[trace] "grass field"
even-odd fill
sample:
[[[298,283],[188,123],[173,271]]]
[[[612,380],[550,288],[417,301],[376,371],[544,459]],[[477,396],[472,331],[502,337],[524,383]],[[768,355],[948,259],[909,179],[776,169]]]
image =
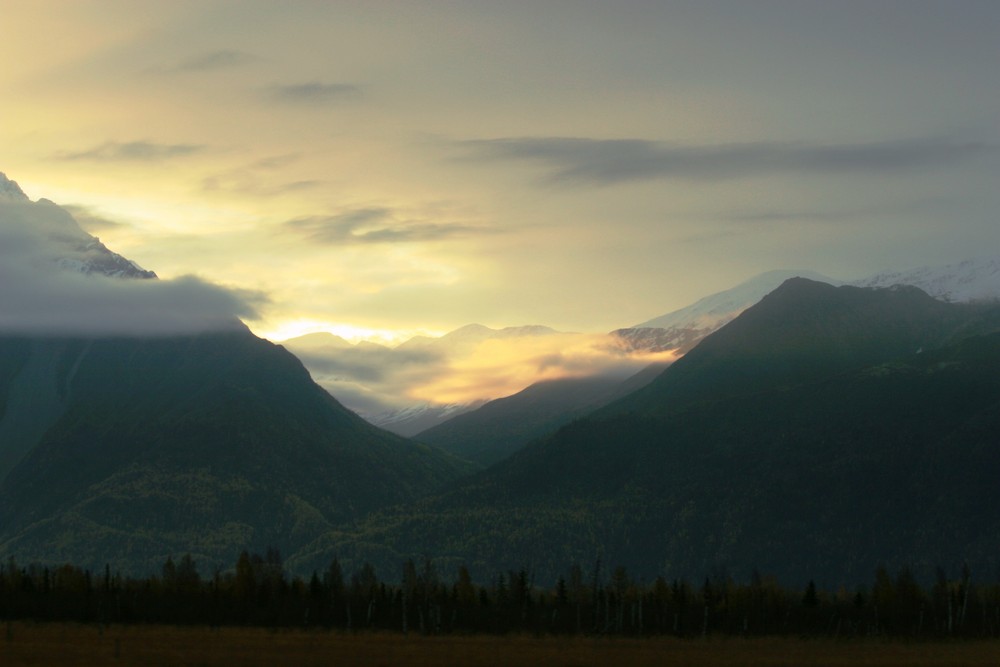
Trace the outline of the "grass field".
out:
[[[832,641],[824,640],[711,638],[707,640],[498,637],[426,637],[368,633],[354,635],[335,632],[224,628],[220,629],[153,626],[114,626],[103,629],[91,625],[14,623],[5,626],[0,643],[0,666],[9,667],[28,665],[90,666],[95,665],[159,665],[252,666],[256,665],[445,666],[601,666],[608,665],[649,666],[678,665],[688,667],[708,666],[827,667],[886,666],[901,667],[1000,666],[1000,642],[910,643],[869,640]]]

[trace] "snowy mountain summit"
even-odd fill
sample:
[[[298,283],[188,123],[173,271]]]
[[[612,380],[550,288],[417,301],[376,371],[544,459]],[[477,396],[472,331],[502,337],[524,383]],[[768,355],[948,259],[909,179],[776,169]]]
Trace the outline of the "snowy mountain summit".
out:
[[[706,336],[722,327],[790,278],[801,277],[832,284],[839,284],[839,282],[812,271],[804,270],[773,270],[754,277],[730,289],[707,296],[688,306],[629,328],[620,329],[610,333],[620,341],[624,348],[632,351],[643,350],[656,352],[672,350],[679,354],[684,354],[695,346]]]
[[[839,282],[813,271],[805,270],[773,270],[758,275],[730,289],[707,296],[686,307],[637,325],[634,328],[680,328],[716,330],[733,319],[790,278],[799,277],[834,284]]]
[[[75,272],[113,277],[147,279],[156,278],[156,273],[141,268],[134,262],[110,250],[97,238],[87,233],[67,210],[48,200],[42,198],[33,203],[15,181],[0,172],[0,230],[10,242],[16,241],[28,248],[32,248],[35,255],[54,264],[61,269]]]
[[[9,179],[4,173],[0,172],[0,201],[28,201],[27,196],[16,182]]]
[[[882,272],[851,284],[862,287],[886,287],[894,285],[914,285],[938,300],[954,302],[968,302],[1000,299],[1000,256],[995,256],[966,260],[958,263],[934,267],[925,267],[899,272]]]
[[[845,284],[812,271],[802,270],[776,270],[761,274],[728,290],[707,296],[686,307],[629,328],[612,332],[626,349],[655,351],[674,350],[679,354],[687,352],[706,336],[722,327],[789,278],[802,277],[835,285]],[[923,267],[905,271],[884,271],[863,279],[845,283],[857,287],[883,288],[898,285],[912,285],[943,301],[964,302],[1000,299],[1000,256],[967,260],[943,266]]]

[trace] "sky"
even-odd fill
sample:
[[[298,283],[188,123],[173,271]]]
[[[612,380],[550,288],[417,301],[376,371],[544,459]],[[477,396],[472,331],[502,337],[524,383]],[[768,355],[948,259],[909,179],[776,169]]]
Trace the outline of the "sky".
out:
[[[0,169],[33,198],[47,198],[69,208],[88,232],[167,281],[197,281],[198,293],[256,295],[252,307],[237,310],[254,331],[275,341],[315,330],[394,343],[416,334],[440,334],[473,322],[495,327],[541,323],[561,331],[601,333],[651,319],[773,268],[804,268],[842,279],[999,253],[1000,245],[1000,3],[991,1],[777,2],[384,2],[0,0]]]

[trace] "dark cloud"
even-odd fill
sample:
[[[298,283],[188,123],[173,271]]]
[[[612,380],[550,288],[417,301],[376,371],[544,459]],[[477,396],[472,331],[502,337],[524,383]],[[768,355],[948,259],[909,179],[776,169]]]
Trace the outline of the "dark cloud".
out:
[[[922,167],[946,165],[997,152],[998,146],[980,141],[961,142],[943,139],[928,139],[836,145],[766,142],[691,146],[653,141],[628,139],[608,140],[556,137],[538,137],[464,141],[460,143],[474,159],[527,161],[541,164],[551,169],[550,178],[553,182],[586,185],[610,185],[624,182],[657,179],[717,180],[743,178],[772,173],[887,173]]]
[[[130,280],[62,271],[54,275],[43,275],[25,267],[3,266],[0,273],[0,332],[24,335],[154,336],[187,334],[241,328],[239,317],[255,318],[261,295],[228,290],[189,276],[169,281]]]
[[[379,414],[413,404],[414,400],[406,395],[409,389],[447,372],[449,359],[446,351],[426,348],[408,349],[404,346],[393,348],[365,342],[353,345],[335,336],[323,334],[314,334],[284,341],[282,344],[297,356],[309,370],[313,379],[351,409],[369,415]]]
[[[366,384],[375,384],[397,379],[400,374],[408,368],[418,366],[426,374],[429,367],[442,364],[445,360],[441,353],[431,350],[418,350],[396,349],[380,346],[349,346],[333,350],[311,350],[293,340],[283,343],[292,350],[312,372],[330,380],[353,381]]]
[[[399,219],[394,211],[388,208],[374,207],[352,210],[329,216],[317,216],[297,218],[284,223],[285,228],[317,241],[330,244],[365,243],[392,243],[442,240],[455,237],[484,232],[485,228],[459,223],[434,223]]]
[[[57,154],[57,159],[75,161],[130,161],[145,162],[157,161],[194,154],[205,150],[205,145],[185,144],[161,144],[144,141],[134,141],[132,142],[108,142],[87,150],[76,152],[65,152]]]
[[[247,53],[234,50],[218,50],[189,58],[178,63],[171,71],[182,72],[190,72],[214,70],[240,66],[253,62],[257,58]]]
[[[271,93],[275,99],[291,102],[316,104],[355,98],[361,95],[362,89],[355,84],[339,83],[306,82],[308,83],[281,85],[276,85],[271,88]]]
[[[775,210],[771,211],[745,212],[727,214],[723,216],[711,216],[712,220],[723,220],[740,223],[755,224],[808,221],[813,222],[839,222],[861,218],[862,213],[845,211],[837,212],[808,211],[804,210],[798,211],[783,211]]]
[[[84,232],[66,210],[50,202],[0,202],[0,332],[24,335],[151,336],[186,334],[243,327],[239,317],[256,318],[258,308],[267,301],[260,293],[223,288],[192,276],[169,280],[144,280],[105,275],[102,266],[116,268],[122,263],[135,267]]]
[[[870,221],[891,216],[905,216],[912,219],[922,213],[937,212],[944,214],[954,210],[960,203],[954,196],[921,196],[909,200],[855,207],[839,207],[831,210],[811,209],[767,209],[751,211],[738,211],[726,213],[713,213],[703,216],[706,221],[726,221],[753,224],[758,223],[805,222],[832,223],[856,221]]]

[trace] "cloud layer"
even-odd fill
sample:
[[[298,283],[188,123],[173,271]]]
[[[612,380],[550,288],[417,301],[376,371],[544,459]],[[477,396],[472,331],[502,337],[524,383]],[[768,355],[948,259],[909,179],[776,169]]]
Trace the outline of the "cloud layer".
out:
[[[185,59],[166,71],[177,72],[195,72],[215,70],[245,65],[254,61],[255,57],[245,52],[226,49],[220,49]]]
[[[272,87],[271,92],[276,99],[288,102],[310,104],[319,104],[359,97],[363,91],[359,85],[345,83],[325,83],[313,81],[304,83],[276,85]]]
[[[765,142],[711,145],[684,145],[637,139],[604,139],[553,137],[526,137],[466,141],[461,143],[473,158],[491,160],[514,160],[535,162],[548,167],[551,182],[584,185],[609,185],[631,181],[659,179],[724,180],[778,173],[792,174],[881,173],[947,165],[998,152],[998,146],[981,141],[961,142],[935,138],[837,145]]]
[[[284,224],[285,229],[305,236],[312,240],[329,244],[368,244],[434,241],[473,234],[485,233],[486,229],[460,223],[447,223],[416,221],[403,219],[392,209],[381,207],[371,207],[351,210],[328,216],[314,216],[291,219]]]
[[[116,142],[110,141],[86,150],[75,152],[63,152],[56,155],[59,159],[68,161],[129,162],[152,162],[190,155],[203,151],[206,146],[193,144],[165,144],[146,141]]]
[[[369,416],[419,403],[442,405],[473,403],[511,395],[536,382],[561,378],[606,375],[624,378],[650,364],[673,361],[672,352],[653,353],[626,349],[618,337],[600,334],[561,333],[542,328],[495,330],[471,325],[440,338],[418,338],[393,348],[367,343],[352,345],[337,336],[316,333],[283,343],[300,358],[318,382],[350,408]]]
[[[262,294],[226,289],[191,276],[166,281],[110,276],[101,272],[123,266],[139,276],[140,271],[83,231],[67,211],[47,201],[33,203],[26,201],[0,201],[0,334],[69,336],[163,336],[242,328],[240,317],[254,318],[264,299]]]

